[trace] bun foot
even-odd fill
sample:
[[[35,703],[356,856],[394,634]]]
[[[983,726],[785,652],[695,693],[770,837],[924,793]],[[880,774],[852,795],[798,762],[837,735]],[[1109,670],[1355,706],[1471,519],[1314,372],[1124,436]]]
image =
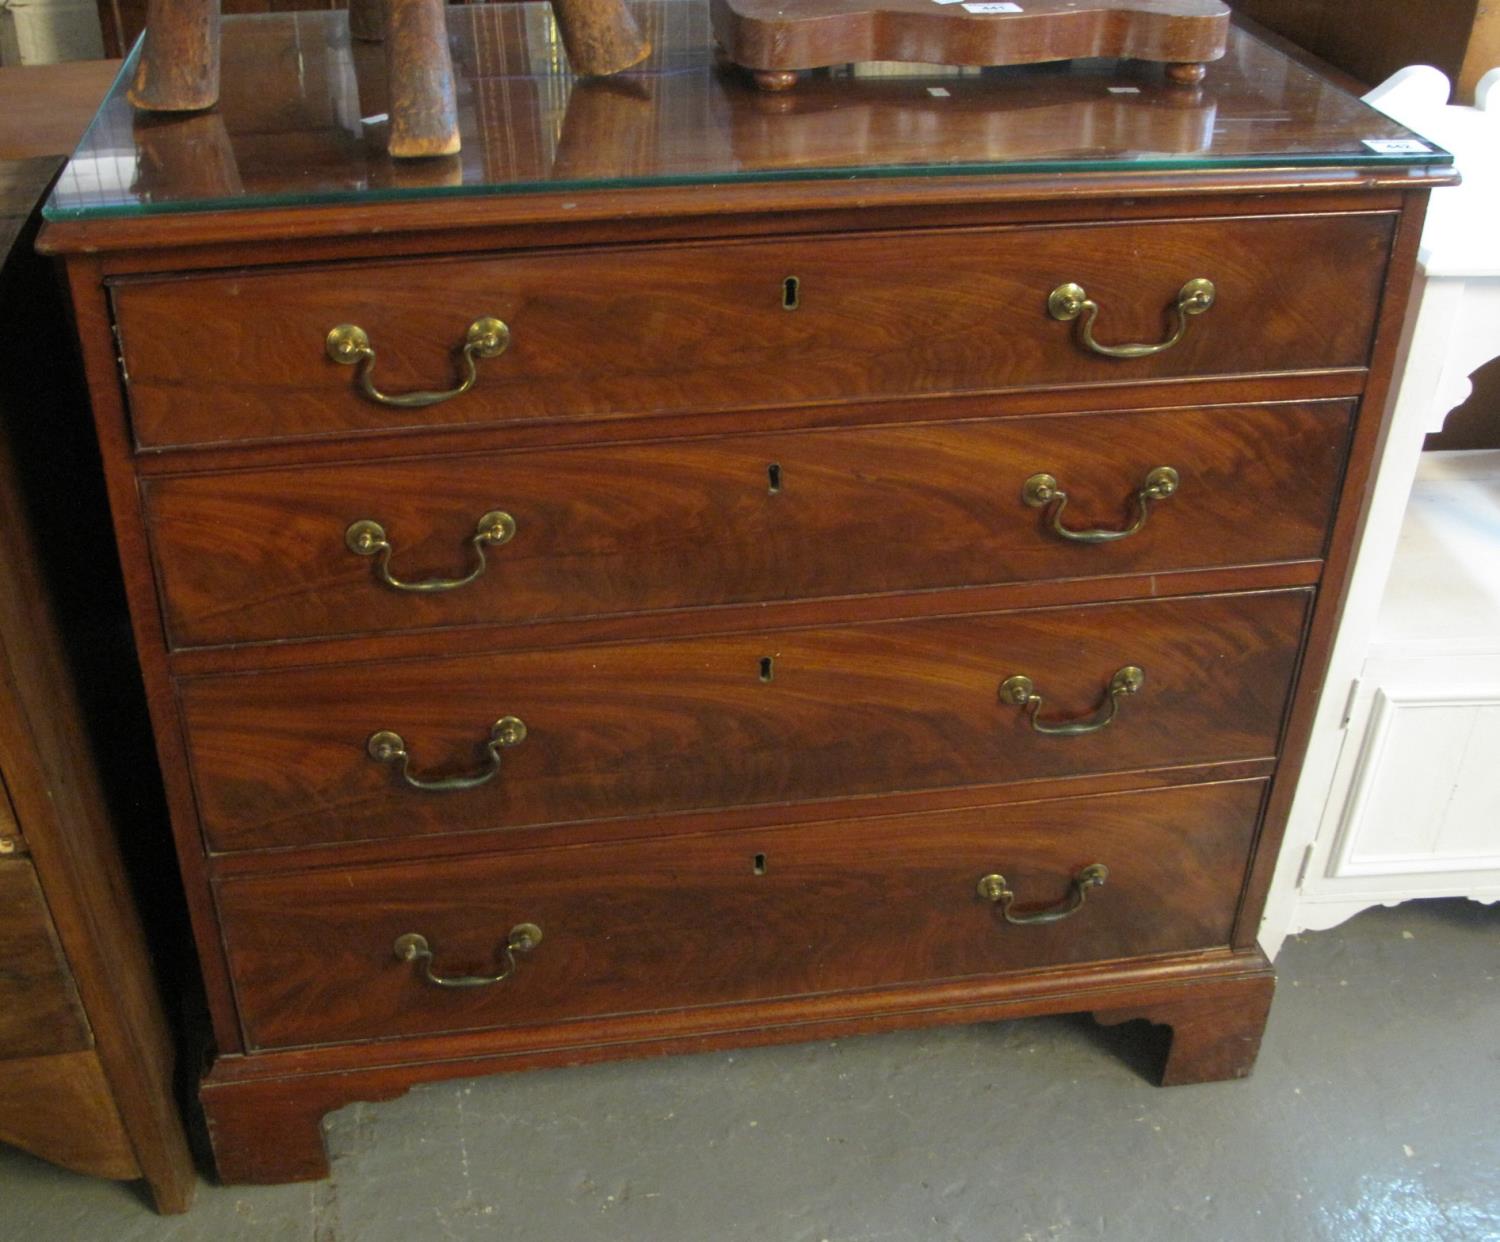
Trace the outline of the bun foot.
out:
[[[1201,82],[1206,74],[1206,64],[1199,62],[1181,62],[1166,64],[1166,76],[1172,81],[1180,84],[1189,85]]]
[[[798,74],[794,71],[752,71],[752,76],[757,86],[763,91],[777,92],[789,90],[797,84]]]

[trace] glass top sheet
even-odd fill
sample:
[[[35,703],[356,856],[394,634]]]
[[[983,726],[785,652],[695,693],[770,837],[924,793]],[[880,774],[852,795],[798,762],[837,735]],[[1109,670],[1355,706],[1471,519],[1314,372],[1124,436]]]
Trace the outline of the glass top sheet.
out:
[[[603,80],[572,75],[547,3],[458,5],[448,10],[462,140],[460,155],[408,162],[388,158],[383,47],[351,41],[343,11],[305,11],[224,19],[221,103],[200,115],[146,116],[134,112],[124,93],[135,59],[129,60],[46,205],[49,220],[465,195],[808,179],[1302,167],[1339,168],[1449,164],[1452,157],[1424,141],[1419,152],[1387,145],[1417,136],[1252,36],[1235,28],[1225,54],[1194,87],[1171,83],[1159,64],[1088,59],[1001,69],[867,63],[808,73],[787,93],[761,92],[743,72],[715,64],[706,0],[646,0],[635,9],[655,52],[640,68]]]

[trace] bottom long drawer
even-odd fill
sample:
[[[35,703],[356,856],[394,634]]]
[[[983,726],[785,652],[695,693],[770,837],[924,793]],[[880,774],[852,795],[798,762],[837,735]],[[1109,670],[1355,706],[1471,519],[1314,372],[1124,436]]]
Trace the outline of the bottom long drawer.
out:
[[[252,1049],[369,1039],[756,1001],[1227,945],[1265,782],[1243,781],[988,808],[460,858],[231,879],[217,893],[242,1023]]]

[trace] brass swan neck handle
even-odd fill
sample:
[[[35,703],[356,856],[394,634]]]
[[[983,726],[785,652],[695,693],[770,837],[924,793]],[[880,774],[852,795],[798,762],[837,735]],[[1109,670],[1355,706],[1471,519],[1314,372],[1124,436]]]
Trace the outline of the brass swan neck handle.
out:
[[[393,589],[414,593],[434,593],[454,590],[472,583],[484,574],[487,568],[486,548],[505,545],[514,537],[517,527],[515,519],[504,510],[493,510],[481,516],[469,541],[475,555],[474,567],[466,575],[456,578],[436,578],[414,581],[400,579],[391,572],[391,562],[394,550],[383,524],[372,519],[360,519],[351,524],[345,532],[345,545],[351,552],[364,557],[378,556],[376,571],[381,581]]]
[[[1103,863],[1094,863],[1083,867],[1075,874],[1071,882],[1071,892],[1063,905],[1029,914],[1015,914],[1012,909],[1015,894],[1006,878],[998,873],[986,875],[978,881],[978,893],[985,900],[997,904],[1007,922],[1017,925],[1041,925],[1059,922],[1076,914],[1085,904],[1089,890],[1104,886],[1109,876],[1108,868]]]
[[[400,961],[420,963],[422,977],[431,985],[452,989],[468,989],[492,986],[509,978],[517,969],[516,953],[528,953],[541,943],[543,936],[541,929],[533,923],[521,923],[512,928],[502,949],[505,965],[497,973],[486,975],[444,975],[435,971],[433,964],[434,955],[427,938],[418,933],[406,933],[397,938],[394,945],[394,955]]]
[[[521,744],[527,736],[527,727],[517,716],[504,716],[492,725],[486,748],[488,759],[485,769],[474,775],[429,779],[416,776],[410,770],[411,758],[402,735],[389,730],[380,730],[370,735],[366,745],[367,754],[378,762],[397,766],[400,777],[410,788],[423,792],[453,792],[474,789],[489,783],[499,774],[501,766],[501,749]]]
[[[1057,537],[1072,542],[1094,544],[1117,541],[1137,534],[1146,524],[1152,503],[1170,498],[1177,493],[1180,481],[1178,471],[1170,466],[1160,466],[1149,471],[1134,495],[1136,516],[1128,526],[1119,530],[1097,529],[1069,529],[1062,524],[1062,514],[1071,499],[1055,476],[1045,472],[1034,474],[1023,483],[1022,498],[1027,507],[1047,509],[1046,518],[1049,529]]]
[[[1028,714],[1031,728],[1037,733],[1053,736],[1078,736],[1098,732],[1112,723],[1118,713],[1120,700],[1136,693],[1144,686],[1145,674],[1141,667],[1130,665],[1117,670],[1109,682],[1105,700],[1092,716],[1084,720],[1052,724],[1042,721],[1038,716],[1044,700],[1042,695],[1036,692],[1034,682],[1030,677],[1018,674],[1007,678],[1001,688],[1001,697],[1004,702],[1020,707]]]
[[[1053,290],[1048,299],[1048,311],[1053,318],[1061,322],[1079,321],[1078,338],[1085,348],[1099,355],[1119,359],[1132,359],[1155,355],[1176,346],[1186,334],[1189,319],[1207,312],[1216,301],[1216,289],[1212,281],[1200,277],[1188,281],[1179,289],[1174,308],[1176,320],[1174,329],[1166,340],[1155,344],[1105,345],[1096,340],[1093,333],[1094,324],[1100,312],[1100,306],[1089,297],[1082,286],[1073,282],[1064,283]]]
[[[477,381],[477,359],[496,357],[505,351],[510,341],[510,329],[502,319],[484,315],[469,324],[460,352],[462,371],[460,382],[450,389],[438,391],[421,390],[402,394],[386,394],[376,387],[373,378],[376,357],[375,348],[367,332],[357,325],[346,323],[335,326],[325,337],[325,351],[331,360],[341,365],[356,366],[356,386],[369,401],[389,407],[407,409],[427,407],[455,398],[469,391]]]

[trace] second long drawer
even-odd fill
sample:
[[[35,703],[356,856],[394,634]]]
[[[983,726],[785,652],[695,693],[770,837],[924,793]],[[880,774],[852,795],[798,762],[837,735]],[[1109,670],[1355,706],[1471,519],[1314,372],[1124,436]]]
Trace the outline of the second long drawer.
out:
[[[336,467],[184,476],[148,481],[143,490],[171,642],[184,647],[502,622],[522,622],[729,604],[1286,561],[1319,557],[1342,472],[1352,402],[1324,402],[1047,417],[733,437],[665,444],[617,445]],[[1049,474],[1068,500],[1028,506],[1027,480]],[[1177,472],[1175,492],[1143,503],[1137,494],[1161,466]],[[492,510],[510,515],[503,544],[475,538]],[[1104,542],[1082,542],[1063,532],[1122,531],[1144,518],[1138,533]]]
[[[425,660],[381,661],[375,647],[369,664],[187,679],[179,688],[201,818],[210,848],[225,851],[452,832],[1000,783],[1082,774],[1274,756],[1311,591],[1300,589]]]

